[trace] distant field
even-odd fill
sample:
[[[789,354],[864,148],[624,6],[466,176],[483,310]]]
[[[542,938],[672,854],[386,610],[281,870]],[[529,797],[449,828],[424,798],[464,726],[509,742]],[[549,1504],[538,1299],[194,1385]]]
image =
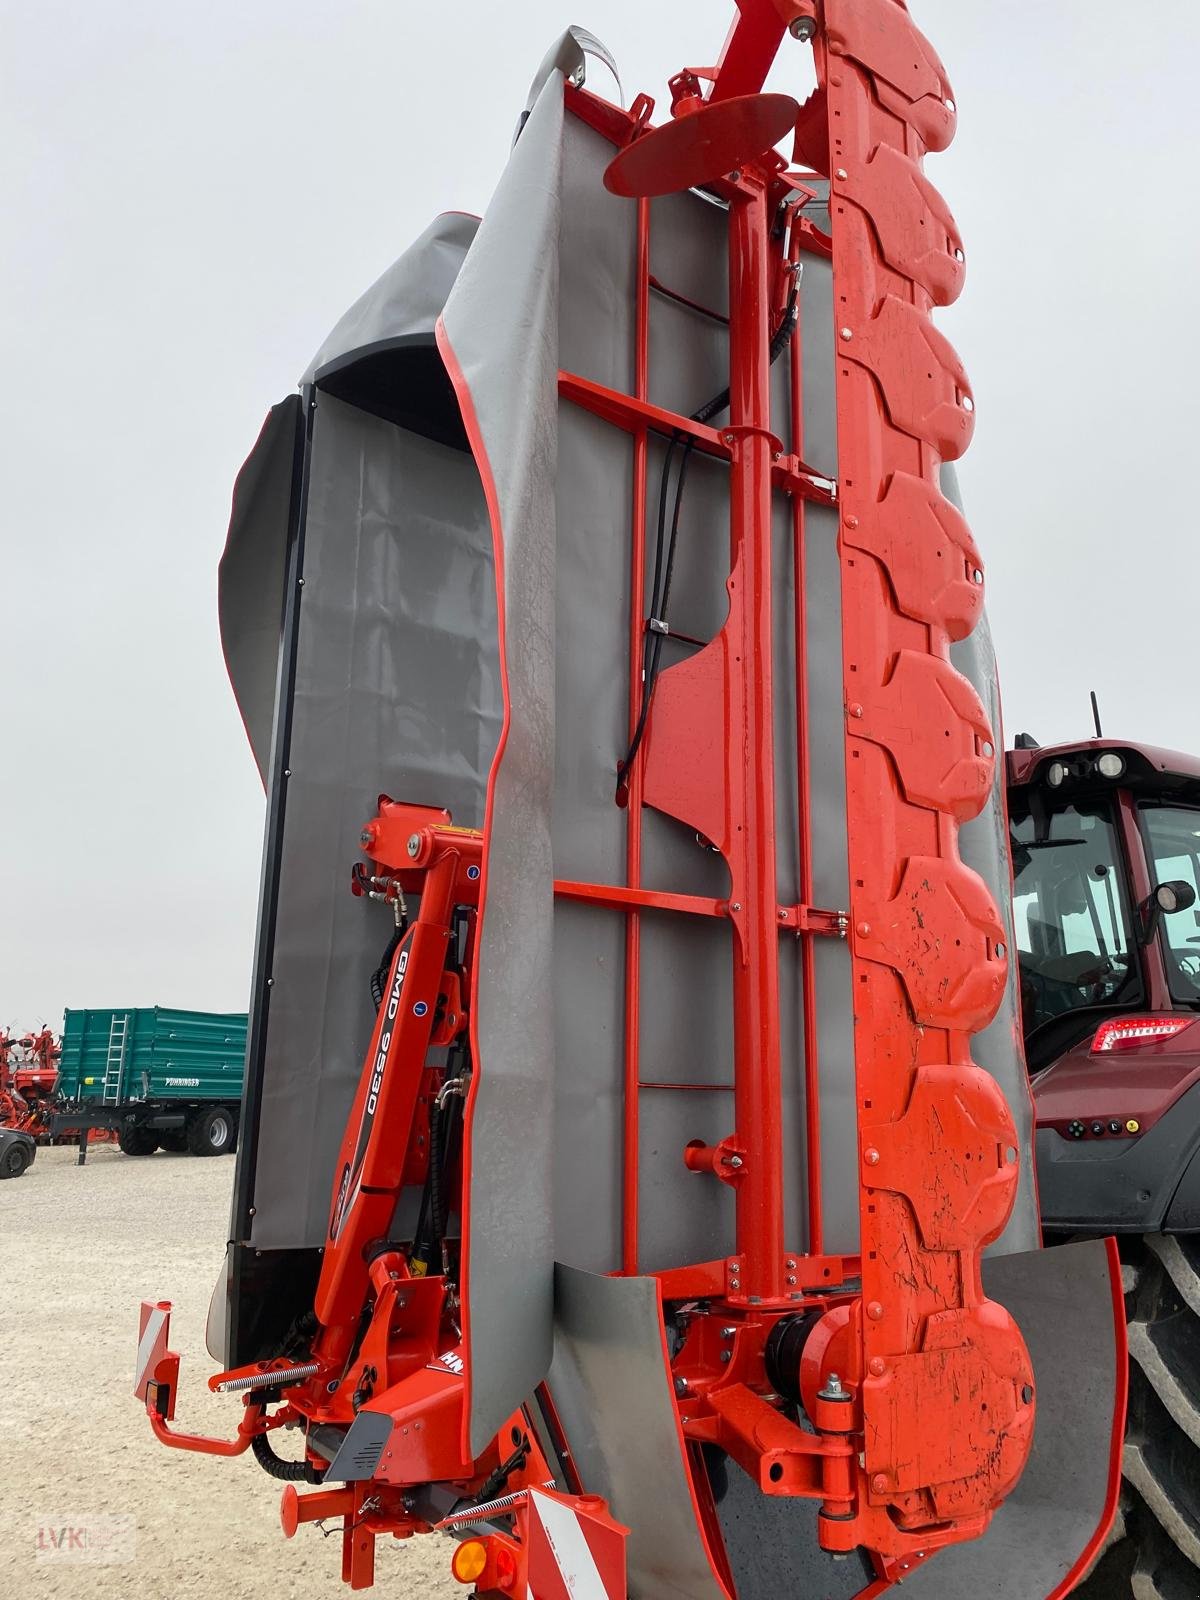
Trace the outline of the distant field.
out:
[[[205,1388],[213,1365],[202,1344],[206,1311],[223,1255],[234,1161],[159,1154],[129,1159],[110,1147],[93,1148],[83,1169],[77,1167],[75,1149],[42,1149],[26,1177],[0,1183],[0,1591],[5,1600],[192,1597],[196,1600],[331,1600],[341,1592],[340,1537],[325,1538],[311,1525],[287,1542],[277,1522],[281,1485],[266,1476],[249,1455],[227,1461],[167,1450],[156,1443],[131,1389],[139,1300],[165,1298],[175,1302],[172,1343],[184,1358],[178,1425],[199,1432],[232,1433],[241,1407]],[[377,1590],[383,1600],[448,1600],[466,1592],[449,1577],[449,1543],[431,1538],[377,1544]],[[91,1527],[86,1537],[109,1544],[107,1565],[82,1559],[80,1530]]]

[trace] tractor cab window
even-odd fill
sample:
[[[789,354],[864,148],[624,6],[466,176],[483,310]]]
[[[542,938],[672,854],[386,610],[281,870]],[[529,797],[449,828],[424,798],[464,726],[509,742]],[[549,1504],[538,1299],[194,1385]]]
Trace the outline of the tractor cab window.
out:
[[[1189,884],[1196,892],[1196,904],[1161,917],[1159,927],[1170,990],[1174,1000],[1186,1004],[1200,1003],[1200,808],[1142,802],[1139,809],[1154,884],[1178,880]]]
[[[1105,803],[1079,803],[1040,815],[1012,815],[1015,920],[1024,1029],[1027,1040],[1046,1024],[1084,1009],[1130,1003],[1140,986],[1118,842],[1111,811]]]

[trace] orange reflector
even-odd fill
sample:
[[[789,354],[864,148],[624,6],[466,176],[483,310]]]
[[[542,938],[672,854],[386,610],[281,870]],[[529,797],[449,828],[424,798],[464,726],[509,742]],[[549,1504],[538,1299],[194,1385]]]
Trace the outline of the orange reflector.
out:
[[[462,1584],[472,1582],[481,1576],[487,1565],[488,1554],[486,1545],[480,1540],[469,1540],[459,1545],[452,1558],[451,1569],[453,1577]]]

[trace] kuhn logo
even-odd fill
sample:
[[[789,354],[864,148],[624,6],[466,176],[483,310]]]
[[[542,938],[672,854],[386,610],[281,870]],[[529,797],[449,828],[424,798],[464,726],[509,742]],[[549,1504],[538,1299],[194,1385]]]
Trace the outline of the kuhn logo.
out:
[[[359,1192],[363,1166],[395,1031],[395,1025],[410,951],[407,946],[400,951],[377,1045],[374,1062],[353,1157],[344,1167],[339,1182],[331,1219],[329,1235],[331,1241],[336,1241],[340,1235]]]
[[[429,1364],[428,1370],[446,1370],[456,1376],[462,1376],[465,1371],[465,1362],[461,1354],[456,1350],[452,1350],[441,1355],[433,1362]]]

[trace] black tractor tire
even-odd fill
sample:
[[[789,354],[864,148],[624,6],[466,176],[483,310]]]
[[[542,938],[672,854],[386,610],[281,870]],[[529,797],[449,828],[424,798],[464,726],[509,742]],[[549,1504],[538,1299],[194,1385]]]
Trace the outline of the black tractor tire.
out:
[[[121,1151],[128,1156],[149,1156],[157,1150],[159,1141],[157,1133],[152,1129],[138,1125],[122,1127],[118,1133],[118,1144]]]
[[[160,1129],[158,1136],[159,1147],[165,1152],[179,1154],[188,1153],[187,1128],[182,1126],[177,1128]]]
[[[31,1152],[21,1143],[15,1142],[0,1152],[0,1179],[18,1178],[26,1172],[32,1160]]]
[[[211,1156],[229,1153],[236,1145],[237,1120],[235,1113],[228,1106],[211,1106],[194,1113],[187,1126],[187,1147],[192,1154],[198,1156]]]
[[[1195,1600],[1200,1594],[1200,1237],[1151,1235],[1120,1240],[1130,1359],[1129,1409],[1124,1447],[1121,1503],[1114,1531],[1098,1564],[1073,1594],[1093,1600]]]

